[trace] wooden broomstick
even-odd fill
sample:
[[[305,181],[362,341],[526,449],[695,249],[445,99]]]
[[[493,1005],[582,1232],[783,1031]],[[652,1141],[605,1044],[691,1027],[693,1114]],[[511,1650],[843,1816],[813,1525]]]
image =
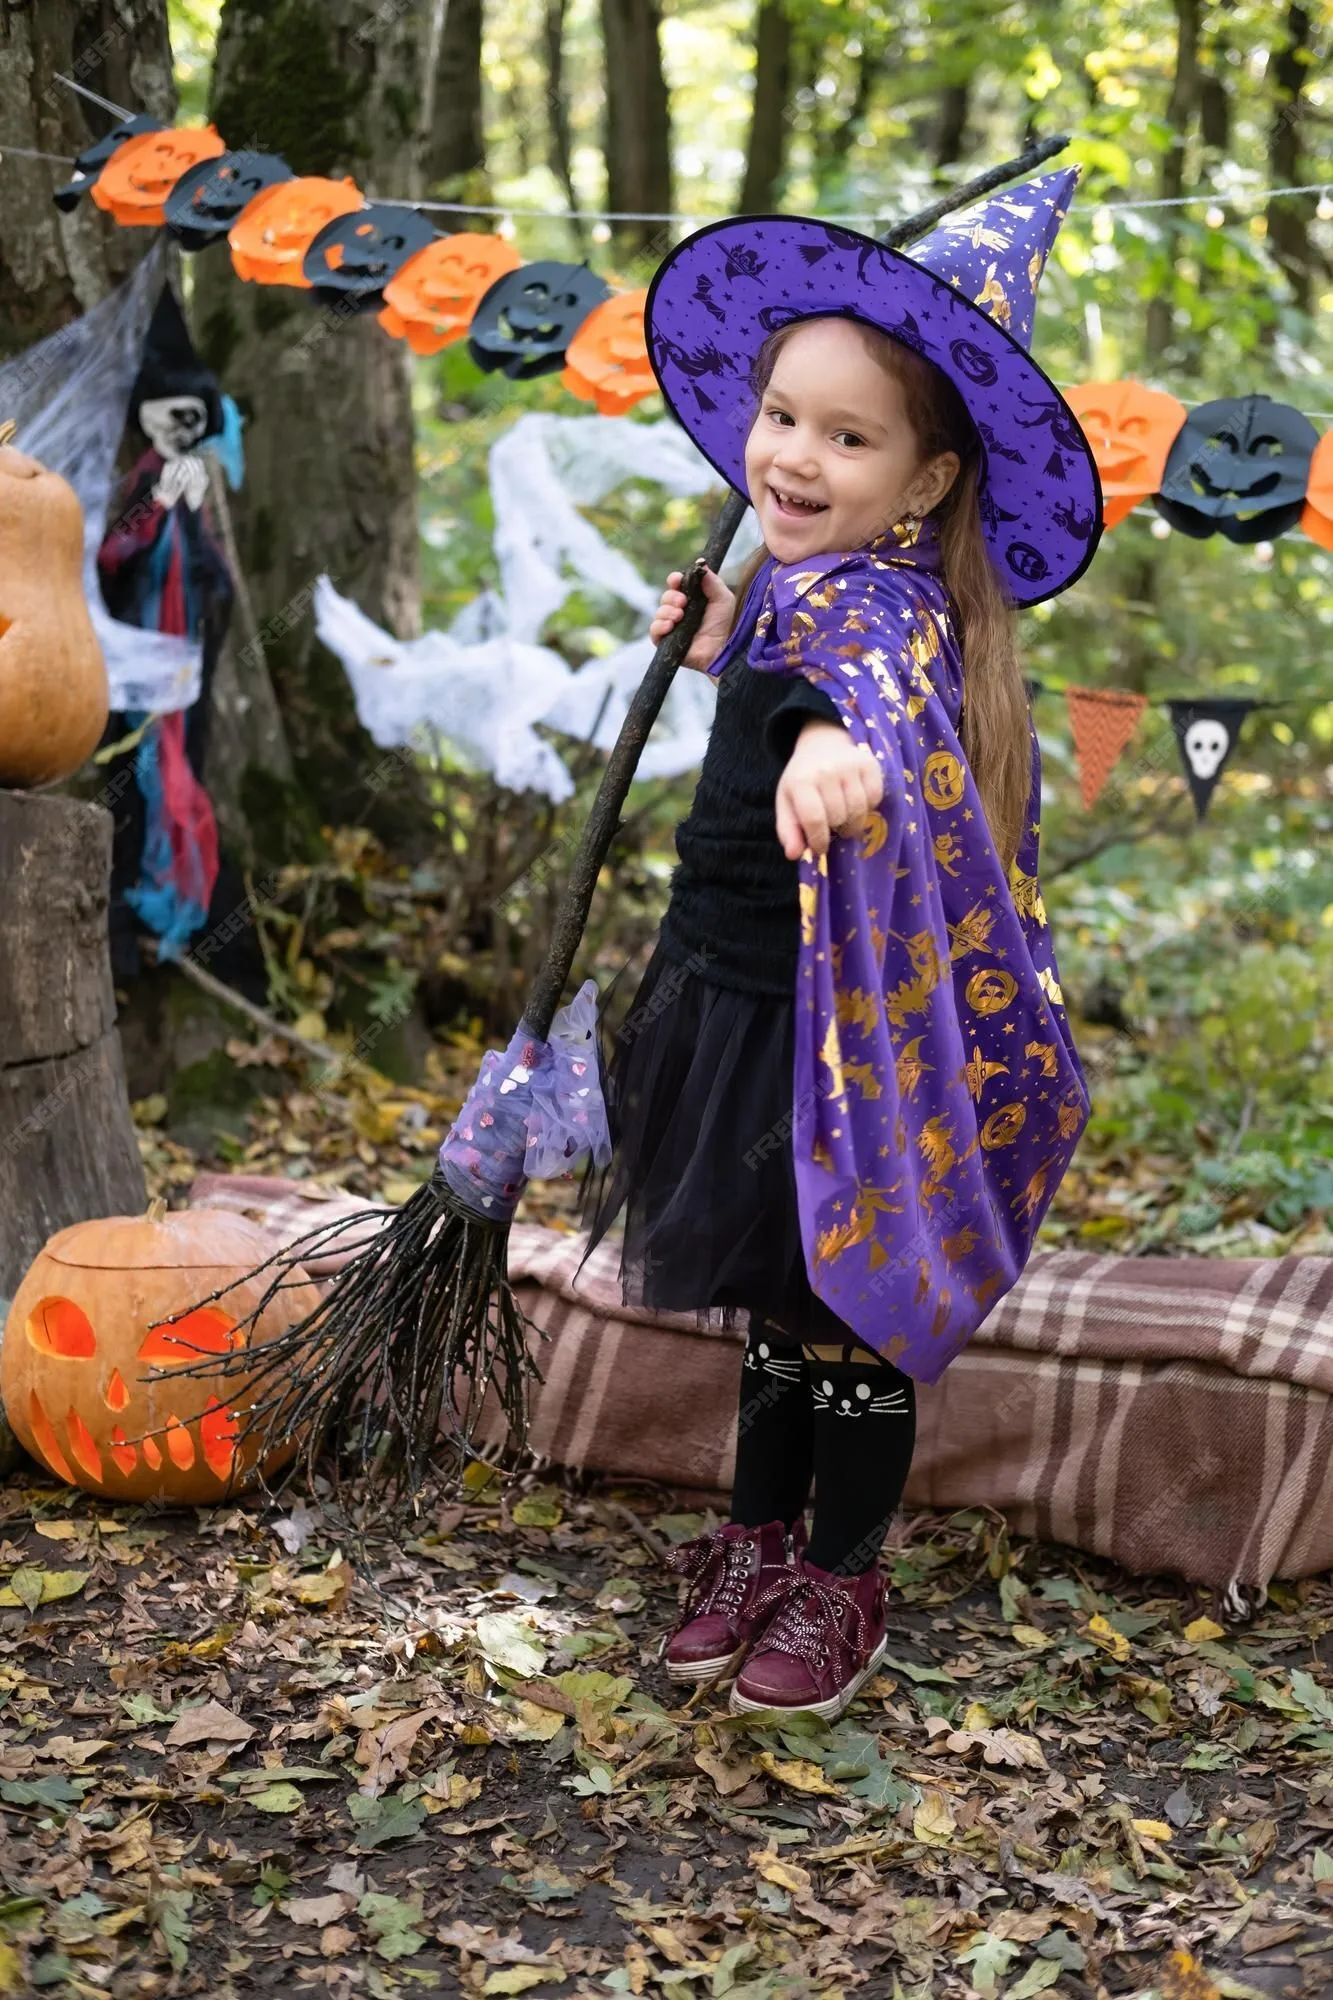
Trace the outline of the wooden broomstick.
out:
[[[294,1463],[309,1481],[324,1445],[346,1449],[391,1498],[412,1502],[432,1465],[477,1457],[472,1442],[485,1398],[493,1390],[506,1421],[509,1443],[521,1449],[526,1442],[529,1382],[540,1374],[528,1347],[527,1324],[507,1277],[508,1228],[523,1180],[524,1140],[516,1122],[516,1158],[505,1153],[506,1199],[490,1207],[462,1198],[442,1165],[386,1223],[364,1212],[317,1227],[260,1267],[271,1279],[258,1304],[239,1328],[243,1337],[295,1277],[302,1262],[341,1249],[348,1257],[317,1308],[270,1341],[189,1364],[182,1372],[244,1377],[238,1418],[264,1459],[294,1437],[300,1440]],[[550,947],[531,989],[518,1034],[544,1045],[579,947],[600,870],[620,825],[620,813],[649,732],[704,613],[701,572],[720,569],[749,501],[734,490],[724,502],[703,550],[685,575],[687,606],[679,623],[656,649],[611,751],[556,915]],[[1063,136],[1048,138],[953,190],[879,239],[894,249],[926,233],[939,219],[1038,167],[1069,143]]]

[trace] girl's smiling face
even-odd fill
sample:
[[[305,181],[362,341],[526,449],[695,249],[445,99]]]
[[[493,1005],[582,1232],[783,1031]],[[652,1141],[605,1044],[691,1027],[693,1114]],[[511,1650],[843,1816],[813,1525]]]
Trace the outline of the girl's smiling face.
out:
[[[746,444],[745,467],[748,489],[768,551],[782,564],[831,551],[861,547],[908,514],[926,515],[947,492],[960,466],[953,452],[923,464],[900,381],[873,357],[869,333],[848,319],[825,318],[797,324],[780,349]]]

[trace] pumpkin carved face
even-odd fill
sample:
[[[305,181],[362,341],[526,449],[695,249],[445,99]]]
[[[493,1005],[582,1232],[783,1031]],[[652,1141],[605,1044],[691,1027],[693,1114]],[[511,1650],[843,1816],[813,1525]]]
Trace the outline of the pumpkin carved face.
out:
[[[114,1218],[77,1224],[50,1239],[25,1276],[12,1303],[0,1356],[0,1388],[12,1427],[26,1449],[59,1478],[110,1499],[206,1502],[240,1490],[257,1475],[256,1452],[240,1436],[248,1390],[245,1376],[180,1375],[179,1370],[242,1345],[238,1324],[256,1304],[266,1280],[253,1278],[213,1306],[196,1303],[273,1255],[272,1239],[245,1218],[210,1209],[159,1214],[159,1205],[144,1218]],[[300,1277],[247,1336],[251,1347],[273,1338],[319,1303],[316,1289]],[[264,1463],[273,1471],[296,1447],[293,1439]],[[171,1324],[153,1324],[176,1311],[185,1315]]]
[[[1299,524],[1304,533],[1325,549],[1333,549],[1333,438],[1331,430],[1321,437],[1312,454],[1307,486],[1306,500]]]
[[[96,746],[108,717],[107,673],[83,592],[83,515],[72,486],[31,457],[9,446],[0,447],[0,784],[21,787],[68,778]]]
[[[70,182],[53,194],[54,203],[64,212],[72,212],[77,206],[82,194],[91,187],[118,148],[130,139],[147,132],[161,131],[163,122],[147,114],[138,114],[116,123],[109,132],[78,154]]]
[[[601,414],[619,415],[658,387],[648,359],[644,327],[647,288],[612,296],[594,309],[569,343],[561,384],[581,399],[594,401]]]
[[[303,259],[303,272],[315,289],[316,299],[324,303],[355,304],[358,310],[378,310],[383,302],[383,287],[408,260],[434,240],[435,231],[427,216],[400,204],[372,203],[358,210],[335,218],[317,233]]]
[[[213,158],[227,150],[221,136],[212,125],[200,128],[169,129],[142,133],[118,147],[91,188],[93,202],[122,225],[162,225],[165,220],[165,201],[183,175],[201,161]]]
[[[586,266],[539,260],[499,279],[479,302],[469,333],[469,349],[478,366],[488,372],[502,369],[510,380],[525,380],[563,367],[567,345],[594,307],[610,296],[607,285]]]
[[[186,251],[196,251],[229,232],[249,204],[268,188],[294,178],[290,169],[279,156],[251,151],[227,152],[198,164],[180,178],[165,202],[165,220],[169,231]]]
[[[1065,395],[1091,446],[1102,485],[1105,527],[1111,528],[1130,513],[1138,501],[1152,496],[1160,487],[1170,449],[1186,420],[1186,407],[1175,398],[1131,380],[1108,383],[1088,383],[1071,388]]]
[[[362,207],[364,199],[350,177],[336,181],[313,175],[287,180],[264,191],[249,203],[227,235],[236,275],[255,282],[310,287],[301,265],[313,239],[333,218]]]
[[[479,301],[502,276],[519,268],[522,259],[512,245],[501,237],[473,232],[439,237],[403,264],[384,286],[384,308],[378,320],[389,334],[406,338],[414,353],[432,354],[466,334]]]
[[[1172,447],[1154,505],[1171,526],[1198,540],[1216,532],[1243,546],[1274,537],[1299,523],[1304,509],[1311,459],[1320,434],[1302,412],[1262,394],[1213,400],[1192,410]]]

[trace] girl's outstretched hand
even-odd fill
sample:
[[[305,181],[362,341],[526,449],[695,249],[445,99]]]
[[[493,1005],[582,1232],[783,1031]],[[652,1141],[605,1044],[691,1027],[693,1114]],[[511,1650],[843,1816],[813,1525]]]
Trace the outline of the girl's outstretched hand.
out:
[[[721,650],[731,629],[734,594],[711,569],[704,569],[703,580],[706,607],[700,627],[683,660],[684,666],[706,671]],[[650,629],[650,635],[655,644],[661,642],[679,622],[686,606],[686,595],[682,588],[683,572],[670,573]]]
[[[883,797],[884,781],[880,765],[870,746],[856,744],[843,724],[813,718],[805,723],[778,785],[776,796],[777,836],[789,861],[799,859],[807,845],[817,857],[826,853],[833,833],[852,835],[864,831],[868,814]]]

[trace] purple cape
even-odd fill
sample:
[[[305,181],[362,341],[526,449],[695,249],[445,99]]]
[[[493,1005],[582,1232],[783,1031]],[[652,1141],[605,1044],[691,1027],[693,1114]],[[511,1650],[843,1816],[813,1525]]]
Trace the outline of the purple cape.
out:
[[[733,636],[709,671],[717,676],[752,630],[747,663],[758,672],[803,674],[833,698],[854,741],[871,746],[884,774],[884,795],[863,837],[833,837],[826,857],[801,856],[792,1143],[804,1255],[813,1290],[870,1346],[920,1381],[934,1381],[1017,1277],[1088,1119],[1087,1087],[1067,1023],[1038,878],[1040,751],[1032,734],[1033,781],[1022,846],[1008,876],[995,850],[958,734],[964,682],[954,611],[941,575],[938,530],[930,519],[913,536],[898,526],[860,550],[761,569]]]

